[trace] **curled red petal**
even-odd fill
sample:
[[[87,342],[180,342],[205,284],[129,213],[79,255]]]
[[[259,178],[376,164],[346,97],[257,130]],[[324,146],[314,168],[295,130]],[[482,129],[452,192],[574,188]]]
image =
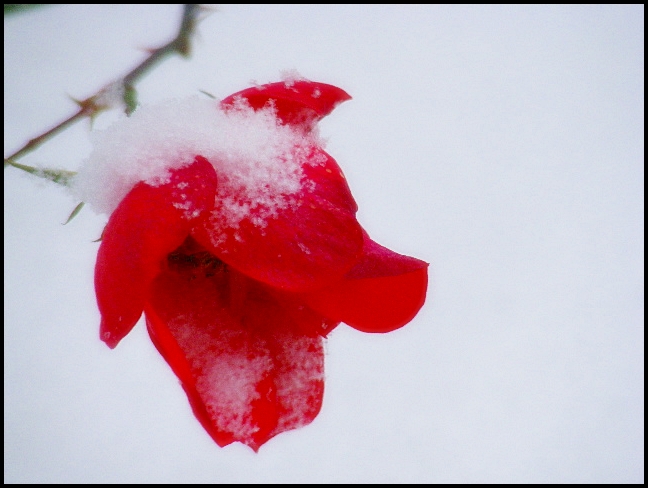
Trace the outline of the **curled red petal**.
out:
[[[244,443],[256,450],[276,434],[311,423],[320,410],[323,392],[323,347],[321,338],[305,336],[293,319],[263,287],[218,261],[209,264],[184,261],[180,265],[173,264],[156,278],[145,312],[148,330],[155,345],[179,378],[191,404],[194,414],[217,444],[224,446],[236,441]]]
[[[229,96],[221,101],[221,107],[226,108],[232,106],[240,99],[246,100],[253,109],[257,110],[263,108],[270,104],[274,105],[278,117],[283,123],[310,130],[320,120],[327,115],[339,104],[352,98],[345,91],[332,85],[304,80],[289,81],[273,83],[246,89]]]
[[[412,320],[425,302],[428,280],[427,269],[429,264],[418,259],[398,254],[374,242],[365,233],[365,243],[362,256],[358,262],[341,281],[324,289],[305,294],[303,298],[308,305],[320,313],[332,319],[341,321],[363,332],[385,333],[400,328]]]
[[[95,290],[101,316],[100,337],[109,347],[114,348],[139,320],[149,292],[149,285],[160,270],[161,264],[168,254],[182,243],[197,220],[204,216],[205,211],[213,207],[216,187],[216,175],[210,163],[202,157],[198,157],[191,165],[171,171],[168,182],[155,187],[141,181],[128,193],[111,216],[104,231],[95,266]]]
[[[306,291],[322,287],[340,279],[353,267],[362,251],[363,241],[362,229],[355,217],[357,207],[342,172],[334,159],[316,146],[302,166],[304,174],[300,191],[290,197],[289,204],[276,210],[274,216],[266,217],[261,224],[257,215],[265,209],[252,210],[237,226],[228,225],[223,213],[227,210],[216,206],[204,223],[193,230],[192,235],[205,247],[224,261],[250,277],[284,290],[295,291]]]

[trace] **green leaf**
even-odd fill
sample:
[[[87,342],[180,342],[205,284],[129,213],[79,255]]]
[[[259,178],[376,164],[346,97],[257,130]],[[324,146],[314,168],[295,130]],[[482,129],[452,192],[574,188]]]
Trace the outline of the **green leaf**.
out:
[[[137,92],[135,88],[131,85],[126,85],[124,88],[124,92],[123,99],[126,106],[126,114],[130,115],[136,110],[137,106]]]
[[[212,94],[208,92],[201,89],[199,89],[200,92],[205,95],[212,99],[216,99],[216,97]]]
[[[81,210],[85,204],[85,202],[80,202],[74,209],[71,213],[68,218],[63,224],[64,225],[68,224]]]
[[[29,173],[35,176],[43,178],[54,182],[63,186],[69,186],[71,181],[76,174],[74,171],[49,169],[47,168],[38,168],[18,163],[11,159],[5,159],[4,162],[5,166],[11,166]]]

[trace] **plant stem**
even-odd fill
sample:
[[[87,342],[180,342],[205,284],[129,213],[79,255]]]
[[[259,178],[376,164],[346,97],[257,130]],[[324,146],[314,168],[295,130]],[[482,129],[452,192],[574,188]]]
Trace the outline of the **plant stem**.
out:
[[[12,166],[49,179],[42,170],[37,169],[17,164],[16,160],[36,149],[50,139],[76,122],[86,117],[92,118],[102,111],[111,107],[113,100],[107,99],[106,95],[116,87],[121,88],[120,92],[122,100],[126,106],[127,113],[131,113],[134,109],[136,104],[136,94],[134,86],[137,81],[151,70],[156,64],[169,55],[176,53],[188,58],[190,51],[190,42],[201,13],[204,9],[198,4],[185,4],[181,23],[178,33],[175,38],[166,44],[154,50],[139,64],[124,76],[114,82],[109,84],[87,99],[76,102],[79,107],[77,111],[50,129],[31,139],[22,147],[4,159],[4,167]]]

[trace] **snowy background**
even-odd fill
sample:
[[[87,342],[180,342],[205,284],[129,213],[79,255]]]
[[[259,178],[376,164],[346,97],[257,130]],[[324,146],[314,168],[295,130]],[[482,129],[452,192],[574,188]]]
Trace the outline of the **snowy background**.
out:
[[[219,449],[194,418],[175,376],[150,343],[142,323],[113,352],[100,342],[92,276],[98,238],[107,218],[86,209],[67,226],[61,225],[77,203],[64,189],[8,167],[4,173],[4,322],[4,481],[10,482],[643,482],[644,476],[644,10],[643,6],[533,7],[341,6],[221,6],[200,25],[192,59],[170,58],[139,84],[140,101],[147,103],[208,91],[221,98],[252,84],[277,81],[285,70],[296,70],[307,78],[340,86],[354,97],[320,123],[328,151],[343,167],[360,208],[359,219],[378,243],[432,263],[427,305],[409,326],[388,335],[366,335],[341,325],[327,340],[327,379],[323,410],[310,426],[275,437],[256,454],[240,443]],[[144,57],[140,49],[158,46],[175,34],[182,10],[179,6],[53,6],[5,19],[5,155],[74,111],[68,95],[82,99],[134,66]],[[81,123],[21,162],[75,170],[91,151],[87,123]],[[97,120],[97,127],[110,123],[111,114]]]

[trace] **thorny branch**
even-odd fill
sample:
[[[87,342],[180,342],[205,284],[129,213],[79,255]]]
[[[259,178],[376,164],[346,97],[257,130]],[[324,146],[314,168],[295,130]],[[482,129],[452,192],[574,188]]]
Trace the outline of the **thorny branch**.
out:
[[[118,93],[125,107],[126,113],[130,114],[135,110],[137,102],[135,83],[161,61],[170,55],[177,54],[187,58],[190,53],[190,41],[201,15],[206,9],[198,4],[185,4],[180,27],[174,39],[160,47],[149,51],[149,55],[138,65],[122,77],[108,84],[93,95],[81,101],[76,101],[78,108],[76,112],[43,133],[31,139],[22,147],[10,155],[4,158],[4,167],[11,166],[66,186],[75,173],[70,171],[47,169],[40,169],[17,163],[18,159],[34,150],[76,122],[87,117],[92,119],[101,112],[114,106],[115,100],[114,94]]]

